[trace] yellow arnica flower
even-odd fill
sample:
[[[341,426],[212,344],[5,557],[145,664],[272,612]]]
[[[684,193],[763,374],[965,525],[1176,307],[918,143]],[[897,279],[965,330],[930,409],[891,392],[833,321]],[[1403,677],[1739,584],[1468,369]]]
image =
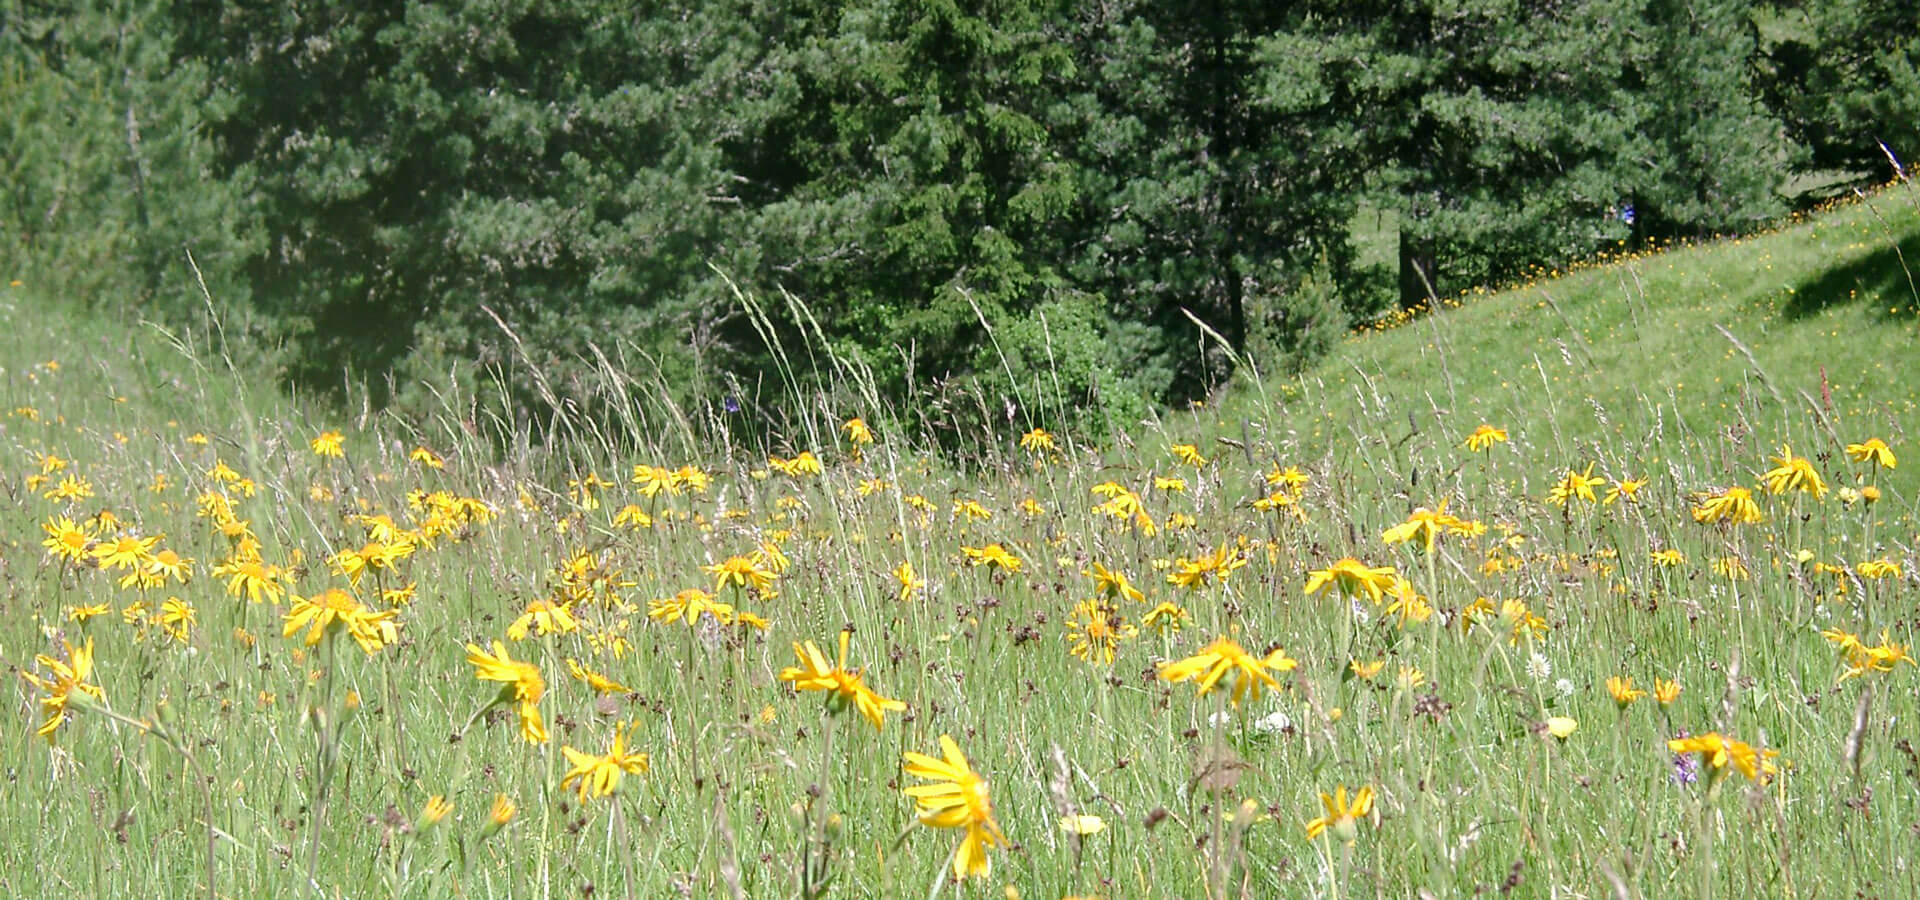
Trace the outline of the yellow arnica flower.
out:
[[[1111,665],[1120,642],[1134,637],[1138,630],[1109,603],[1101,600],[1089,600],[1078,603],[1066,623],[1065,639],[1068,643],[1070,655],[1087,662]]]
[[[1319,794],[1325,815],[1308,822],[1305,827],[1307,840],[1313,840],[1329,830],[1342,840],[1350,844],[1357,840],[1358,822],[1367,818],[1373,810],[1373,792],[1371,787],[1362,787],[1355,791],[1349,802],[1346,786],[1340,786],[1333,795]]]
[[[309,598],[296,598],[285,617],[282,637],[290,637],[304,629],[308,631],[303,642],[312,647],[332,633],[345,629],[369,656],[397,640],[397,610],[390,609],[376,612],[365,607],[345,591],[335,588]]]
[[[994,818],[987,782],[971,766],[951,737],[943,734],[940,738],[941,759],[911,751],[904,754],[904,774],[930,782],[908,787],[903,790],[916,804],[920,823],[929,827],[966,829],[951,859],[955,879],[989,876],[992,866],[986,850],[991,846],[1008,846],[1009,842]]]
[[[1196,445],[1188,444],[1177,444],[1170,448],[1171,455],[1180,462],[1197,468],[1206,466],[1208,460],[1199,451]]]
[[[78,563],[88,556],[93,542],[88,532],[72,521],[68,516],[62,515],[41,525],[48,536],[42,543],[51,556],[68,563]]]
[[[1042,428],[1035,428],[1021,436],[1019,446],[1024,450],[1034,453],[1051,452],[1057,450],[1054,436]]]
[[[1310,571],[1304,590],[1308,594],[1318,593],[1331,586],[1337,586],[1340,592],[1349,597],[1357,597],[1363,594],[1372,602],[1378,603],[1395,584],[1395,570],[1391,567],[1369,567],[1358,559],[1347,557],[1337,561],[1326,569]]]
[[[927,582],[918,576],[910,561],[904,561],[891,573],[899,585],[898,600],[903,603],[910,601],[917,592],[925,589]]]
[[[1881,559],[1861,562],[1856,565],[1856,571],[1862,579],[1875,580],[1892,577],[1897,579],[1901,574],[1901,569],[1898,563],[1890,560]]]
[[[1589,463],[1583,472],[1576,472],[1570,469],[1555,483],[1548,496],[1548,502],[1562,507],[1572,499],[1580,499],[1591,503],[1597,500],[1594,488],[1605,483],[1605,479],[1592,476],[1593,464]]]
[[[762,554],[757,553],[747,556],[733,556],[717,564],[703,566],[702,570],[716,577],[716,592],[726,589],[730,584],[763,593],[771,588],[775,576],[765,568]]]
[[[1656,678],[1654,686],[1654,695],[1657,702],[1664,707],[1670,706],[1679,696],[1682,690],[1681,685],[1676,681]]]
[[[1020,572],[1022,565],[1021,560],[1011,554],[1000,543],[993,543],[980,548],[966,547],[961,548],[971,566],[996,566],[1008,572]]]
[[[837,713],[850,703],[879,730],[883,725],[886,710],[903,711],[907,708],[903,702],[881,696],[863,683],[863,669],[848,670],[847,659],[851,632],[843,630],[839,636],[839,654],[837,664],[830,664],[812,641],[792,645],[801,666],[784,668],[779,674],[779,680],[791,683],[797,691],[819,691],[828,693],[828,706]]]
[[[1631,677],[1617,676],[1606,679],[1606,687],[1619,708],[1624,709],[1633,703],[1645,697],[1647,693],[1645,690],[1635,688]]]
[[[83,645],[77,648],[66,642],[65,647],[69,661],[65,662],[43,654],[35,656],[36,663],[50,673],[50,677],[45,679],[26,672],[21,672],[24,679],[47,693],[40,701],[42,710],[47,718],[35,732],[52,743],[57,728],[67,719],[71,699],[77,694],[100,701],[105,701],[104,690],[98,685],[88,683],[93,667],[93,640],[90,636]]]
[[[476,676],[483,681],[495,681],[504,684],[495,702],[517,701],[522,736],[530,743],[546,743],[548,736],[537,706],[545,691],[545,683],[538,668],[529,662],[512,660],[505,646],[501,641],[492,641],[493,655],[470,643],[466,645],[467,661],[476,667]]]
[[[632,692],[630,688],[580,664],[577,660],[570,657],[565,660],[570,676],[588,685],[595,693],[608,694],[623,694]]]
[[[1759,780],[1778,771],[1776,766],[1768,760],[1777,755],[1777,751],[1768,750],[1763,753],[1743,742],[1711,732],[1701,735],[1668,740],[1668,749],[1674,753],[1699,753],[1703,761],[1719,774],[1730,764],[1751,779]]]
[[[1756,524],[1764,521],[1764,516],[1747,488],[1740,487],[1730,487],[1723,492],[1707,496],[1700,504],[1693,507],[1691,513],[1695,521],[1704,524],[1727,522],[1735,524]]]
[[[313,453],[324,458],[344,458],[343,441],[343,435],[337,431],[326,431],[313,439],[310,444]]]
[[[434,469],[444,469],[444,459],[440,456],[425,446],[416,446],[409,454],[409,461]]]
[[[1463,447],[1471,452],[1482,452],[1490,448],[1497,443],[1504,443],[1508,441],[1508,431],[1483,423],[1463,440]]]
[[[850,442],[856,445],[865,445],[874,443],[874,436],[869,426],[859,417],[855,417],[848,420],[843,424],[842,429],[847,435]]]
[[[1856,462],[1871,463],[1885,469],[1894,469],[1897,465],[1897,459],[1887,444],[1879,438],[1875,437],[1864,442],[1846,445],[1845,450],[1850,459]]]
[[[1096,561],[1085,574],[1092,578],[1095,584],[1096,591],[1100,596],[1112,599],[1124,598],[1135,601],[1144,601],[1144,594],[1134,586],[1124,574],[1115,570],[1111,570]]]
[[[509,638],[516,641],[526,639],[530,630],[539,635],[575,632],[579,627],[579,622],[573,615],[568,605],[556,603],[547,599],[536,599],[527,606],[521,615],[510,624],[507,630]]]
[[[1205,695],[1224,680],[1231,681],[1231,702],[1237,706],[1247,695],[1258,701],[1264,686],[1278,689],[1280,685],[1271,673],[1289,671],[1297,667],[1298,661],[1287,657],[1283,649],[1277,648],[1264,657],[1254,657],[1235,642],[1226,638],[1219,638],[1194,656],[1162,666],[1158,675],[1169,683],[1195,679],[1199,695]]]
[[[1163,634],[1180,630],[1184,621],[1188,618],[1187,609],[1171,601],[1164,601],[1157,605],[1142,616],[1141,624]]]
[[[616,789],[625,773],[641,774],[649,771],[649,756],[645,753],[628,753],[625,749],[625,726],[617,728],[609,751],[604,756],[594,756],[564,745],[561,750],[571,765],[561,782],[562,789],[577,783],[579,800],[583,805],[591,798],[610,796]]]
[[[1762,480],[1770,493],[1780,494],[1796,490],[1813,495],[1817,499],[1824,497],[1828,487],[1810,461],[1804,458],[1794,456],[1790,448],[1783,445],[1780,455],[1771,458],[1778,466],[1763,473]]]
[[[1446,512],[1447,498],[1441,498],[1433,509],[1424,507],[1416,508],[1403,523],[1383,532],[1382,541],[1388,545],[1418,540],[1425,553],[1431,553],[1438,537],[1443,533],[1469,534],[1475,529],[1468,522]]]
[[[1638,502],[1638,491],[1649,483],[1647,479],[1635,479],[1630,477],[1617,480],[1604,497],[1603,503],[1609,505],[1621,500],[1631,503]]]

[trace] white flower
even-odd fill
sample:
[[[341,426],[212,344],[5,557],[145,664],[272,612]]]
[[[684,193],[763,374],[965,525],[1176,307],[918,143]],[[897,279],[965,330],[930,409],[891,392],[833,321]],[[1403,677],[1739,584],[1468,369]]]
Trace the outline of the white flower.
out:
[[[1544,681],[1552,676],[1552,666],[1549,660],[1542,654],[1536,652],[1531,655],[1526,665],[1526,674],[1535,681]]]
[[[1561,678],[1555,682],[1554,688],[1562,697],[1571,696],[1575,690],[1575,686],[1569,679]]]
[[[1350,609],[1356,623],[1364,626],[1370,622],[1371,616],[1371,610],[1357,598],[1350,601]]]
[[[1282,735],[1293,727],[1292,719],[1283,711],[1275,710],[1257,720],[1253,724],[1254,730],[1261,735],[1270,736]]]

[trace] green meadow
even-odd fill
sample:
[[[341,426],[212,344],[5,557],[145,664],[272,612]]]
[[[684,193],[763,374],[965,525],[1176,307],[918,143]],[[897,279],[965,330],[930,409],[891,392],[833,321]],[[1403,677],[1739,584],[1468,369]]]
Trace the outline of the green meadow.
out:
[[[1433,897],[1920,896],[1920,750],[1915,749],[1916,495],[1920,490],[1920,192],[1897,185],[1752,237],[1622,256],[1452,301],[1350,337],[1303,375],[1246,378],[1214,401],[1092,434],[1044,434],[1010,416],[994,451],[954,459],[899,427],[907,410],[800,403],[810,413],[772,440],[635,395],[630,422],[560,421],[492,447],[455,396],[428,422],[282,392],[235,347],[245,329],[209,318],[191,327],[114,319],[110,299],[49,296],[27,282],[0,289],[1,658],[10,670],[0,892],[11,896],[414,897]]]

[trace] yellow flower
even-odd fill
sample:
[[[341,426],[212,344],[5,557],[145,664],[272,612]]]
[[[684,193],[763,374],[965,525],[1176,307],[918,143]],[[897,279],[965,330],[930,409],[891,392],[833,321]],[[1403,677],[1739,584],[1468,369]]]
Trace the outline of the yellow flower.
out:
[[[1637,492],[1649,482],[1645,479],[1634,479],[1629,477],[1617,480],[1608,491],[1603,500],[1603,504],[1612,504],[1619,500],[1624,500],[1631,503],[1638,501]]]
[[[988,520],[992,518],[993,512],[973,499],[967,498],[965,499],[956,499],[954,503],[953,514],[955,518],[964,518],[970,520]]]
[[[1795,490],[1811,494],[1817,499],[1824,497],[1828,489],[1818,472],[1809,460],[1794,456],[1789,448],[1783,445],[1780,455],[1771,458],[1778,466],[1763,473],[1762,480],[1770,493],[1780,494]]]
[[[1166,601],[1157,605],[1142,616],[1141,625],[1164,634],[1179,630],[1188,617],[1188,611],[1178,604],[1170,601]]]
[[[1692,508],[1691,514],[1695,521],[1704,524],[1727,522],[1735,524],[1756,524],[1765,520],[1749,489],[1741,487],[1729,487],[1723,492],[1706,496],[1701,503]]]
[[[1664,679],[1656,678],[1653,694],[1656,700],[1663,708],[1669,706],[1677,699],[1681,692],[1681,686],[1677,681]]]
[[[1382,533],[1383,542],[1390,545],[1418,540],[1424,552],[1431,554],[1438,536],[1444,532],[1459,534],[1472,532],[1472,527],[1467,522],[1446,512],[1447,498],[1441,498],[1433,509],[1424,507],[1416,508],[1402,524],[1393,527]]]
[[[1594,488],[1605,483],[1605,479],[1592,476],[1593,464],[1589,463],[1583,472],[1576,472],[1570,469],[1557,481],[1548,496],[1548,501],[1556,505],[1563,506],[1570,500],[1577,498],[1591,503],[1597,500]]]
[[[431,795],[424,805],[414,825],[415,832],[423,831],[437,825],[453,812],[453,804],[445,799],[444,795]]]
[[[802,475],[819,475],[824,470],[821,463],[811,451],[804,451],[790,459],[769,456],[769,466],[785,475],[796,478]]]
[[[1114,599],[1124,598],[1138,602],[1144,601],[1144,594],[1132,585],[1127,576],[1117,571],[1108,569],[1103,565],[1094,561],[1090,570],[1084,573],[1094,580],[1097,595]]]
[[[64,644],[69,662],[64,662],[44,654],[35,656],[36,663],[50,673],[50,677],[45,679],[26,672],[21,673],[23,678],[48,694],[39,701],[43,712],[47,717],[36,733],[52,741],[56,730],[67,718],[71,701],[76,695],[104,702],[105,698],[104,690],[96,684],[88,683],[93,667],[93,640],[90,636],[83,645],[77,648],[69,643]]]
[[[1204,467],[1209,461],[1202,455],[1194,444],[1177,444],[1170,447],[1170,452],[1176,460],[1196,468]]]
[[[1897,467],[1897,459],[1887,444],[1877,436],[1864,442],[1846,445],[1845,450],[1850,459],[1856,462],[1869,462],[1882,468],[1893,469]]]
[[[626,726],[617,727],[609,752],[602,756],[593,756],[564,745],[561,750],[571,765],[561,781],[562,790],[572,783],[577,783],[579,801],[584,805],[590,798],[610,796],[616,789],[625,773],[640,774],[649,770],[649,756],[645,753],[628,753],[625,749]]]
[[[369,656],[397,640],[397,610],[390,609],[377,612],[368,609],[344,591],[336,588],[327,590],[310,598],[296,598],[284,618],[283,637],[290,637],[303,629],[308,630],[303,643],[313,646],[332,633],[344,628]]]
[[[95,494],[89,480],[78,476],[68,475],[61,478],[56,487],[42,495],[45,499],[61,501],[69,501],[89,498]]]
[[[1362,787],[1355,792],[1349,802],[1346,786],[1340,786],[1334,795],[1319,794],[1325,814],[1306,823],[1306,838],[1311,841],[1331,829],[1335,836],[1350,844],[1357,839],[1357,823],[1371,815],[1373,807],[1373,792],[1371,787]]]
[[[1034,428],[1021,437],[1019,443],[1021,448],[1035,454],[1046,452],[1055,452],[1057,448],[1053,435],[1041,428]]]
[[[1162,665],[1159,674],[1162,679],[1173,682],[1195,679],[1199,695],[1204,695],[1227,679],[1231,684],[1231,702],[1236,706],[1249,695],[1255,700],[1259,699],[1263,685],[1277,689],[1281,686],[1271,673],[1289,671],[1297,667],[1298,661],[1287,657],[1283,649],[1277,648],[1262,658],[1254,657],[1233,641],[1224,637],[1218,639],[1193,657]]]
[[[857,446],[870,444],[874,443],[874,436],[869,426],[859,417],[855,417],[848,420],[843,424],[842,429],[847,435],[850,441]]]
[[[1176,570],[1168,575],[1167,582],[1192,590],[1198,590],[1214,580],[1224,580],[1234,571],[1247,565],[1249,561],[1237,548],[1223,545],[1211,552],[1192,559],[1181,557],[1176,562]]]
[[[177,597],[171,597],[162,603],[157,622],[162,631],[179,643],[188,642],[190,629],[197,621],[196,610],[188,603]]]
[[[1632,677],[1615,676],[1606,679],[1606,687],[1619,708],[1623,710],[1638,700],[1646,696],[1646,690],[1634,688]]]
[[[1702,762],[1708,764],[1718,776],[1730,764],[1748,777],[1757,781],[1778,771],[1776,766],[1768,760],[1777,755],[1777,751],[1769,750],[1762,753],[1750,745],[1712,732],[1701,735],[1669,740],[1667,746],[1672,753],[1699,753]]]
[[[93,549],[92,554],[102,570],[107,571],[124,568],[134,570],[150,558],[151,550],[159,541],[159,536],[144,538],[124,536],[115,540],[101,542]]]
[[[579,627],[579,622],[572,614],[568,605],[556,603],[547,599],[536,599],[527,606],[521,615],[510,624],[507,630],[508,637],[513,640],[525,640],[530,630],[539,635],[575,632]]]
[[[654,600],[649,603],[648,618],[666,625],[682,620],[690,627],[696,627],[704,615],[710,615],[722,625],[732,624],[736,617],[736,610],[729,604],[716,602],[712,594],[697,588],[691,588],[680,592],[672,598]]]
[[[602,694],[621,694],[632,693],[631,689],[597,672],[586,668],[570,656],[565,662],[571,676],[588,685],[594,692]]]
[[[313,454],[323,458],[344,458],[343,441],[343,435],[337,431],[326,431],[313,439],[310,444]]]
[[[265,601],[277,603],[286,589],[280,582],[282,574],[277,567],[269,566],[257,559],[232,559],[216,566],[213,571],[213,577],[227,579],[227,590],[230,595],[236,597],[246,596],[253,604]]]
[[[1901,569],[1898,563],[1887,559],[1864,561],[1857,564],[1855,568],[1862,579],[1877,580],[1885,578],[1899,578],[1901,574]]]
[[[620,509],[616,514],[613,523],[617,527],[642,528],[651,527],[653,523],[653,518],[636,504],[628,504]]]
[[[42,543],[50,555],[67,563],[78,563],[89,556],[93,541],[88,532],[76,524],[68,516],[62,515],[41,525],[48,536]]]
[[[764,567],[764,558],[757,552],[748,556],[733,556],[718,564],[703,566],[702,570],[716,577],[716,592],[726,589],[729,584],[763,593],[768,592],[776,577]]]
[[[1349,669],[1355,676],[1365,680],[1371,680],[1381,672],[1386,664],[1384,660],[1377,660],[1365,663],[1355,659],[1350,661]]]
[[[1078,603],[1065,624],[1066,631],[1064,636],[1069,645],[1069,653],[1076,658],[1089,662],[1111,665],[1120,642],[1133,637],[1138,632],[1114,607],[1098,600],[1089,600]]]
[[[1579,724],[1577,720],[1571,717],[1556,716],[1547,718],[1544,724],[1546,732],[1555,738],[1563,741],[1577,731]]]
[[[1081,837],[1091,836],[1105,830],[1106,824],[1102,818],[1096,815],[1084,814],[1063,816],[1058,824],[1063,831]]]
[[[1009,846],[1008,841],[994,817],[987,783],[971,766],[951,737],[943,734],[940,738],[941,758],[913,752],[904,753],[904,774],[930,782],[906,787],[903,791],[916,802],[919,823],[934,828],[961,828],[966,831],[952,858],[952,868],[956,878],[988,877],[992,865],[986,851],[991,846]]]
[[[1348,556],[1337,561],[1326,569],[1310,571],[1304,590],[1306,594],[1314,594],[1334,585],[1344,596],[1357,597],[1363,594],[1373,603],[1381,602],[1385,592],[1394,585],[1395,573],[1392,567],[1370,567],[1357,559]]]
[[[836,713],[850,703],[878,729],[883,727],[886,710],[905,711],[906,705],[901,701],[884,697],[865,685],[863,679],[864,669],[848,670],[847,659],[851,632],[843,630],[839,636],[839,655],[837,664],[830,664],[812,641],[792,645],[801,666],[784,668],[778,675],[779,680],[791,683],[797,691],[819,691],[828,693],[828,708]]]
[[[1264,475],[1264,480],[1269,487],[1276,487],[1297,494],[1310,483],[1311,476],[1295,466],[1288,466],[1283,469],[1276,463],[1273,468]]]
[[[899,583],[898,600],[903,603],[911,600],[916,593],[925,589],[928,583],[917,575],[910,561],[903,561],[892,573],[895,580]]]
[[[1650,558],[1654,563],[1664,568],[1674,568],[1685,564],[1686,560],[1685,556],[1678,549],[1668,549],[1651,551]]]
[[[1175,493],[1186,492],[1188,485],[1186,480],[1180,477],[1162,476],[1155,475],[1152,479],[1153,489],[1161,491]]]
[[[1464,439],[1462,446],[1470,452],[1483,452],[1496,443],[1504,443],[1508,441],[1508,434],[1505,430],[1483,423]]]
[[[488,837],[502,829],[510,823],[515,816],[517,809],[514,803],[504,794],[498,794],[491,805],[488,816],[488,820],[482,830],[482,839]]]
[[[1008,572],[1020,572],[1022,565],[1021,560],[1011,554],[1000,543],[993,543],[980,548],[962,546],[962,550],[971,566],[996,566]]]
[[[502,641],[494,640],[492,644],[494,653],[490,655],[479,647],[470,643],[466,645],[467,661],[476,667],[476,675],[480,680],[502,682],[503,686],[495,702],[517,701],[522,736],[530,743],[546,743],[548,736],[537,706],[545,691],[545,683],[538,668],[529,662],[512,660]]]

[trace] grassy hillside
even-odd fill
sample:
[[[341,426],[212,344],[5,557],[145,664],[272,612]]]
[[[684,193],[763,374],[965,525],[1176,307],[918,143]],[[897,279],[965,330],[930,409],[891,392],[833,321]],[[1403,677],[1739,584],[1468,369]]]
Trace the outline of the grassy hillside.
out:
[[[217,327],[189,334],[82,314],[18,284],[1,294],[0,659],[20,675],[0,736],[16,788],[0,795],[0,850],[0,893],[23,896],[638,896],[1458,896],[1479,893],[1653,897],[1755,890],[1774,897],[1920,894],[1911,830],[1920,817],[1912,627],[1920,617],[1914,525],[1916,302],[1894,248],[1919,258],[1920,209],[1893,190],[1758,238],[1635,258],[1485,297],[1347,343],[1325,367],[1131,429],[1111,448],[1087,449],[1068,435],[1004,434],[1005,454],[960,473],[883,428],[865,445],[853,424],[775,457],[576,446],[493,457],[474,448],[456,408],[427,430],[280,396],[215,353]],[[1846,447],[1879,438],[1904,466]],[[1463,447],[1483,423],[1504,439]]]

